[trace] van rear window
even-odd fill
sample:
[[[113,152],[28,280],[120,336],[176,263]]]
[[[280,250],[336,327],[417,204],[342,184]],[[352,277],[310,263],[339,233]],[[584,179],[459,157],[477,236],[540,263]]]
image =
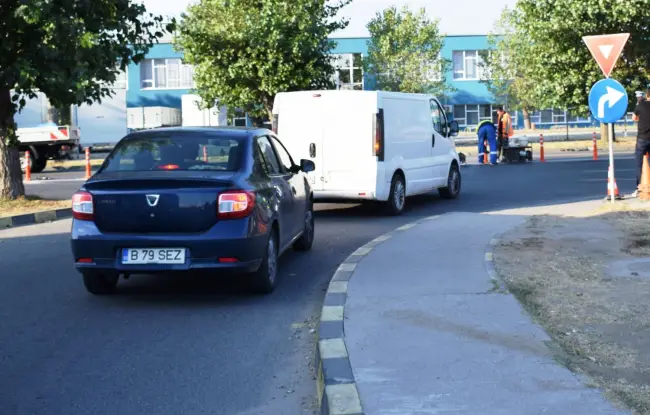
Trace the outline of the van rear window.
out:
[[[163,136],[148,135],[135,138],[126,138],[117,145],[104,163],[102,170],[106,172],[172,170],[201,170],[224,171],[239,171],[241,163],[242,143],[238,138],[215,138],[203,135],[180,135],[167,134]]]

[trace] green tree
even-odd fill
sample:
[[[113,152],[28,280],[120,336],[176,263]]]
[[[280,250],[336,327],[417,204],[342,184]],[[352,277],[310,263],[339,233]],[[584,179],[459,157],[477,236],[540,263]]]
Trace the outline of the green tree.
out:
[[[489,49],[481,53],[484,70],[484,78],[481,82],[486,84],[490,92],[497,101],[506,104],[508,110],[515,110],[522,111],[524,118],[524,128],[531,129],[530,112],[537,107],[537,98],[535,94],[535,83],[534,70],[538,64],[536,55],[532,44],[527,36],[517,31],[516,24],[519,18],[517,10],[505,8],[502,13],[493,30],[488,36]]]
[[[91,103],[112,94],[110,87],[115,81],[119,71],[124,70],[130,62],[139,62],[156,39],[163,36],[164,29],[173,29],[173,21],[165,26],[162,17],[147,14],[144,6],[128,0],[57,1],[51,0],[3,0],[0,6],[0,127],[0,198],[13,199],[24,195],[14,116],[24,105],[26,99],[35,97],[38,91],[43,92],[48,98],[53,107],[60,108],[74,104]]]
[[[431,93],[437,95],[441,95],[452,90],[451,86],[446,83],[444,75],[448,69],[451,62],[442,58],[440,54],[443,44],[443,37],[439,30],[438,21],[428,19],[424,8],[415,13],[406,6],[399,10],[395,7],[390,7],[378,13],[367,25],[371,38],[368,48],[368,55],[364,62],[365,73],[375,78],[378,90],[395,91],[418,93]]]
[[[259,120],[265,117],[271,118],[274,97],[278,92],[327,88],[331,88],[333,70],[330,52],[336,44],[327,37],[332,33],[347,26],[348,21],[336,18],[338,11],[352,0],[345,0],[332,4],[327,0],[202,0],[197,4],[189,7],[187,13],[182,16],[179,33],[175,41],[177,49],[183,52],[185,61],[195,66],[196,88],[206,107],[217,100],[231,108],[240,108]]]
[[[604,76],[582,40],[582,36],[630,32],[630,38],[611,77],[620,81],[627,88],[630,104],[635,104],[633,91],[646,88],[648,81],[647,58],[650,54],[650,40],[647,29],[650,25],[650,16],[647,12],[648,0],[629,0],[625,1],[609,0],[586,2],[579,0],[519,0],[516,6],[516,18],[513,24],[515,33],[532,44],[527,61],[532,63],[529,73],[533,87],[531,91],[538,105],[547,108],[571,108],[574,115],[587,115],[589,111],[587,100],[590,87]]]

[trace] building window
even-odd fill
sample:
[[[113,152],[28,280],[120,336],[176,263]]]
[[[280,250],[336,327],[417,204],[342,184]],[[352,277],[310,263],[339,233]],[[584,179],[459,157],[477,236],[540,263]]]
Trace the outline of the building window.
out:
[[[482,77],[483,68],[481,64],[483,61],[478,50],[473,50],[469,51],[452,51],[453,69],[453,80],[480,80]]]
[[[145,59],[140,63],[141,89],[188,89],[194,87],[194,70],[192,66],[184,63],[179,59]]]
[[[336,54],[332,55],[333,63],[335,70],[333,80],[336,85],[336,89],[353,90],[364,90],[364,84],[362,62],[362,55],[357,53],[358,54]]]
[[[531,123],[540,125],[547,124],[561,124],[569,122],[572,123],[591,123],[590,118],[586,118],[574,116],[570,114],[565,110],[549,109],[544,110],[532,112],[530,115],[530,119]]]
[[[457,121],[460,127],[466,128],[471,127],[475,127],[483,121],[490,120],[495,124],[497,121],[496,109],[499,104],[477,104],[471,105],[454,105],[453,110],[453,119]],[[516,126],[517,116],[516,112],[510,111],[509,113],[511,117],[514,127]]]

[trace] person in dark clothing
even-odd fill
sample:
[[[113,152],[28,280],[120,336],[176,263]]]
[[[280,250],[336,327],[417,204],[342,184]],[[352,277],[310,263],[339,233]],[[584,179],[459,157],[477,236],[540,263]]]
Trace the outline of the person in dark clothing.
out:
[[[637,139],[635,151],[635,159],[637,171],[637,188],[640,183],[642,172],[643,161],[645,153],[650,153],[650,88],[646,92],[646,100],[639,100],[635,109],[633,119],[638,123]],[[635,196],[639,193],[635,190],[634,195]]]

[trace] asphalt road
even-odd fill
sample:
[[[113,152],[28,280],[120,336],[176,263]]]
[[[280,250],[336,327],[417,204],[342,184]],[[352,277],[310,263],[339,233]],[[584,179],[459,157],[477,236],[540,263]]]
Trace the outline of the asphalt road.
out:
[[[281,263],[281,285],[274,294],[262,298],[244,293],[237,281],[198,275],[158,277],[136,277],[120,283],[119,295],[104,299],[85,294],[79,275],[73,270],[68,243],[69,221],[65,221],[0,231],[0,414],[23,415],[125,415],[156,414],[293,415],[313,413],[316,389],[313,373],[314,334],[309,331],[319,314],[325,287],[339,263],[358,246],[398,226],[424,216],[454,211],[479,212],[602,198],[606,194],[606,160],[498,166],[471,166],[463,168],[463,192],[459,199],[445,202],[434,195],[407,200],[408,210],[402,217],[384,217],[374,206],[318,206],[314,249],[307,253],[288,253]],[[617,161],[617,182],[622,192],[632,192],[635,182],[631,159]]]

